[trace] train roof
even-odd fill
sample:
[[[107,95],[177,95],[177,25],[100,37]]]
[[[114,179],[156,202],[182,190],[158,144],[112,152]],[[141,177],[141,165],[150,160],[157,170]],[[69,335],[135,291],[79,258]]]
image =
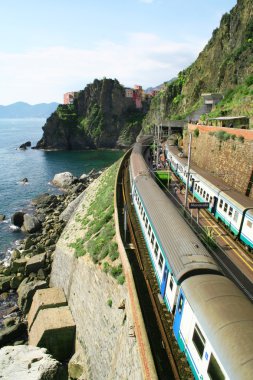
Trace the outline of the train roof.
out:
[[[144,166],[141,167],[140,175],[135,177],[135,183],[138,191],[146,207],[145,211],[148,216],[151,223],[157,239],[164,253],[165,253],[175,279],[179,283],[189,275],[209,271],[219,272],[219,268],[213,259],[200,241],[188,225],[183,219],[174,205],[159,187],[150,174],[147,165],[144,172]],[[138,160],[132,161],[132,166],[138,166],[146,162],[141,160],[138,164]]]
[[[219,193],[222,196],[232,203],[236,202],[236,206],[240,209],[248,208],[249,207],[253,208],[253,200],[245,196],[237,191],[233,189],[226,183],[219,178],[218,178],[197,166],[196,164],[191,163],[190,170],[191,174],[196,175],[201,179],[202,176],[203,182],[207,182],[209,186]],[[175,146],[169,146],[168,149],[177,159],[183,166],[187,165],[187,158],[178,156],[179,152],[178,148]],[[249,210],[248,212],[253,215],[253,211]]]
[[[252,379],[253,369],[253,305],[235,285],[228,279],[222,276],[212,275],[191,277],[183,282],[182,288],[186,297],[196,316],[201,327],[205,333],[214,349],[230,379]]]

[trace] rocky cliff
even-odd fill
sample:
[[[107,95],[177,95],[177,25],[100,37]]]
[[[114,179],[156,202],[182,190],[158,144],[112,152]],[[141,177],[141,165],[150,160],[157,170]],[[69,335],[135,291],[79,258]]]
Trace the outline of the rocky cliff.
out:
[[[104,78],[103,80],[95,80],[83,90],[79,92],[73,104],[69,105],[60,105],[54,113],[48,118],[43,130],[44,131],[42,139],[37,144],[37,148],[46,149],[82,149],[111,148],[129,146],[135,139],[141,128],[142,120],[144,116],[143,111],[137,110],[134,102],[132,98],[126,98],[124,89],[117,80],[108,79]]]
[[[251,124],[253,124],[253,14],[253,4],[252,0],[238,0],[236,6],[228,13],[224,14],[221,20],[219,28],[215,29],[210,40],[198,57],[196,61],[188,68],[178,74],[178,78],[170,84],[166,85],[162,91],[152,100],[150,111],[147,116],[145,123],[146,128],[156,122],[157,111],[159,111],[160,119],[164,120],[175,119],[184,119],[189,117],[194,110],[198,109],[203,102],[200,94],[213,92],[217,93],[221,93],[225,96],[218,108],[216,116],[229,115],[245,115],[251,117]],[[193,22],[193,27],[198,28],[197,24]]]

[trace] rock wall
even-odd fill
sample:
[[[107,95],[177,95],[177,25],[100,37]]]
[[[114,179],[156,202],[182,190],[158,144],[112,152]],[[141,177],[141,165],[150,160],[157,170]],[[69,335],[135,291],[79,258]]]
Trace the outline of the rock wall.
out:
[[[76,325],[77,339],[85,359],[85,376],[81,378],[97,380],[108,379],[136,379],[143,379],[139,354],[133,327],[133,322],[129,306],[129,297],[125,285],[120,285],[111,277],[102,271],[100,267],[94,264],[88,256],[79,257],[78,259],[74,257],[74,249],[69,247],[70,243],[74,241],[84,233],[83,227],[77,221],[76,215],[84,217],[88,204],[92,200],[102,176],[93,182],[85,192],[83,198],[76,211],[72,216],[57,244],[53,265],[50,285],[63,288]],[[119,308],[125,300],[125,307]]]
[[[248,188],[252,180],[253,162],[253,141],[245,140],[241,142],[237,139],[230,139],[226,141],[221,141],[215,136],[208,133],[204,132],[199,127],[199,136],[195,137],[192,133],[192,140],[191,161],[203,169],[222,179],[231,187],[245,195]],[[188,155],[189,134],[184,136],[184,153]],[[253,185],[249,193],[249,198],[253,199]]]

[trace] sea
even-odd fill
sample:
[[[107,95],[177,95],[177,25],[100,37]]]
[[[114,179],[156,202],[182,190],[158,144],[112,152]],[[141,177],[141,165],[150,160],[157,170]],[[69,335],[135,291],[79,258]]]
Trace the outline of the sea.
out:
[[[31,200],[42,193],[56,194],[59,190],[52,186],[51,182],[55,174],[68,171],[75,176],[79,176],[84,173],[87,174],[93,169],[97,171],[106,168],[121,157],[123,153],[122,151],[107,150],[89,151],[45,151],[34,149],[20,150],[19,146],[29,140],[34,147],[43,134],[42,128],[47,119],[0,119],[0,214],[4,214],[6,218],[3,222],[0,222],[0,261],[8,261],[12,249],[19,244],[20,239],[24,237],[23,233],[15,230],[11,223],[11,217],[15,212],[20,210],[28,212],[32,210]],[[22,181],[25,178],[29,179],[25,185]]]

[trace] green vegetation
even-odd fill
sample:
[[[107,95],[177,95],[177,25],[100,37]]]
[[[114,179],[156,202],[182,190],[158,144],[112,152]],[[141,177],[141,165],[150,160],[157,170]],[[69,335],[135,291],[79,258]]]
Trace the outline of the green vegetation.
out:
[[[234,140],[236,140],[236,138],[239,142],[244,143],[244,137],[242,136],[236,136],[235,134],[231,134],[225,131],[220,130],[216,132],[211,132],[207,133],[211,136],[215,136],[220,142],[228,141],[229,139]]]
[[[208,227],[205,227],[203,233],[202,232],[201,237],[204,242],[205,243],[212,248],[215,248],[217,245],[215,238],[215,234],[213,229]]]
[[[196,139],[199,135],[199,129],[197,128],[193,130],[195,131],[193,133],[194,137],[196,137]]]
[[[115,174],[118,168],[119,162],[111,166],[104,174],[99,187],[96,192],[96,197],[91,203],[84,218],[78,218],[79,222],[85,230],[83,237],[78,239],[69,246],[75,249],[75,257],[83,256],[87,252],[96,264],[102,265],[102,270],[115,278],[119,284],[123,284],[125,280],[122,269],[122,266],[119,262],[119,255],[117,243],[114,241],[115,231],[115,226],[113,217],[114,211],[114,192]]]
[[[96,103],[92,103],[87,111],[87,116],[79,119],[79,124],[82,130],[89,136],[93,138],[95,142],[98,142],[99,138],[100,138],[104,128],[104,117],[103,112],[100,105]]]
[[[64,105],[66,104],[62,104],[58,106],[56,112],[60,120],[64,122],[67,126],[76,126],[77,122],[77,113],[74,104],[70,104]]]
[[[107,304],[111,309],[112,305],[112,299],[108,299],[107,302]]]

